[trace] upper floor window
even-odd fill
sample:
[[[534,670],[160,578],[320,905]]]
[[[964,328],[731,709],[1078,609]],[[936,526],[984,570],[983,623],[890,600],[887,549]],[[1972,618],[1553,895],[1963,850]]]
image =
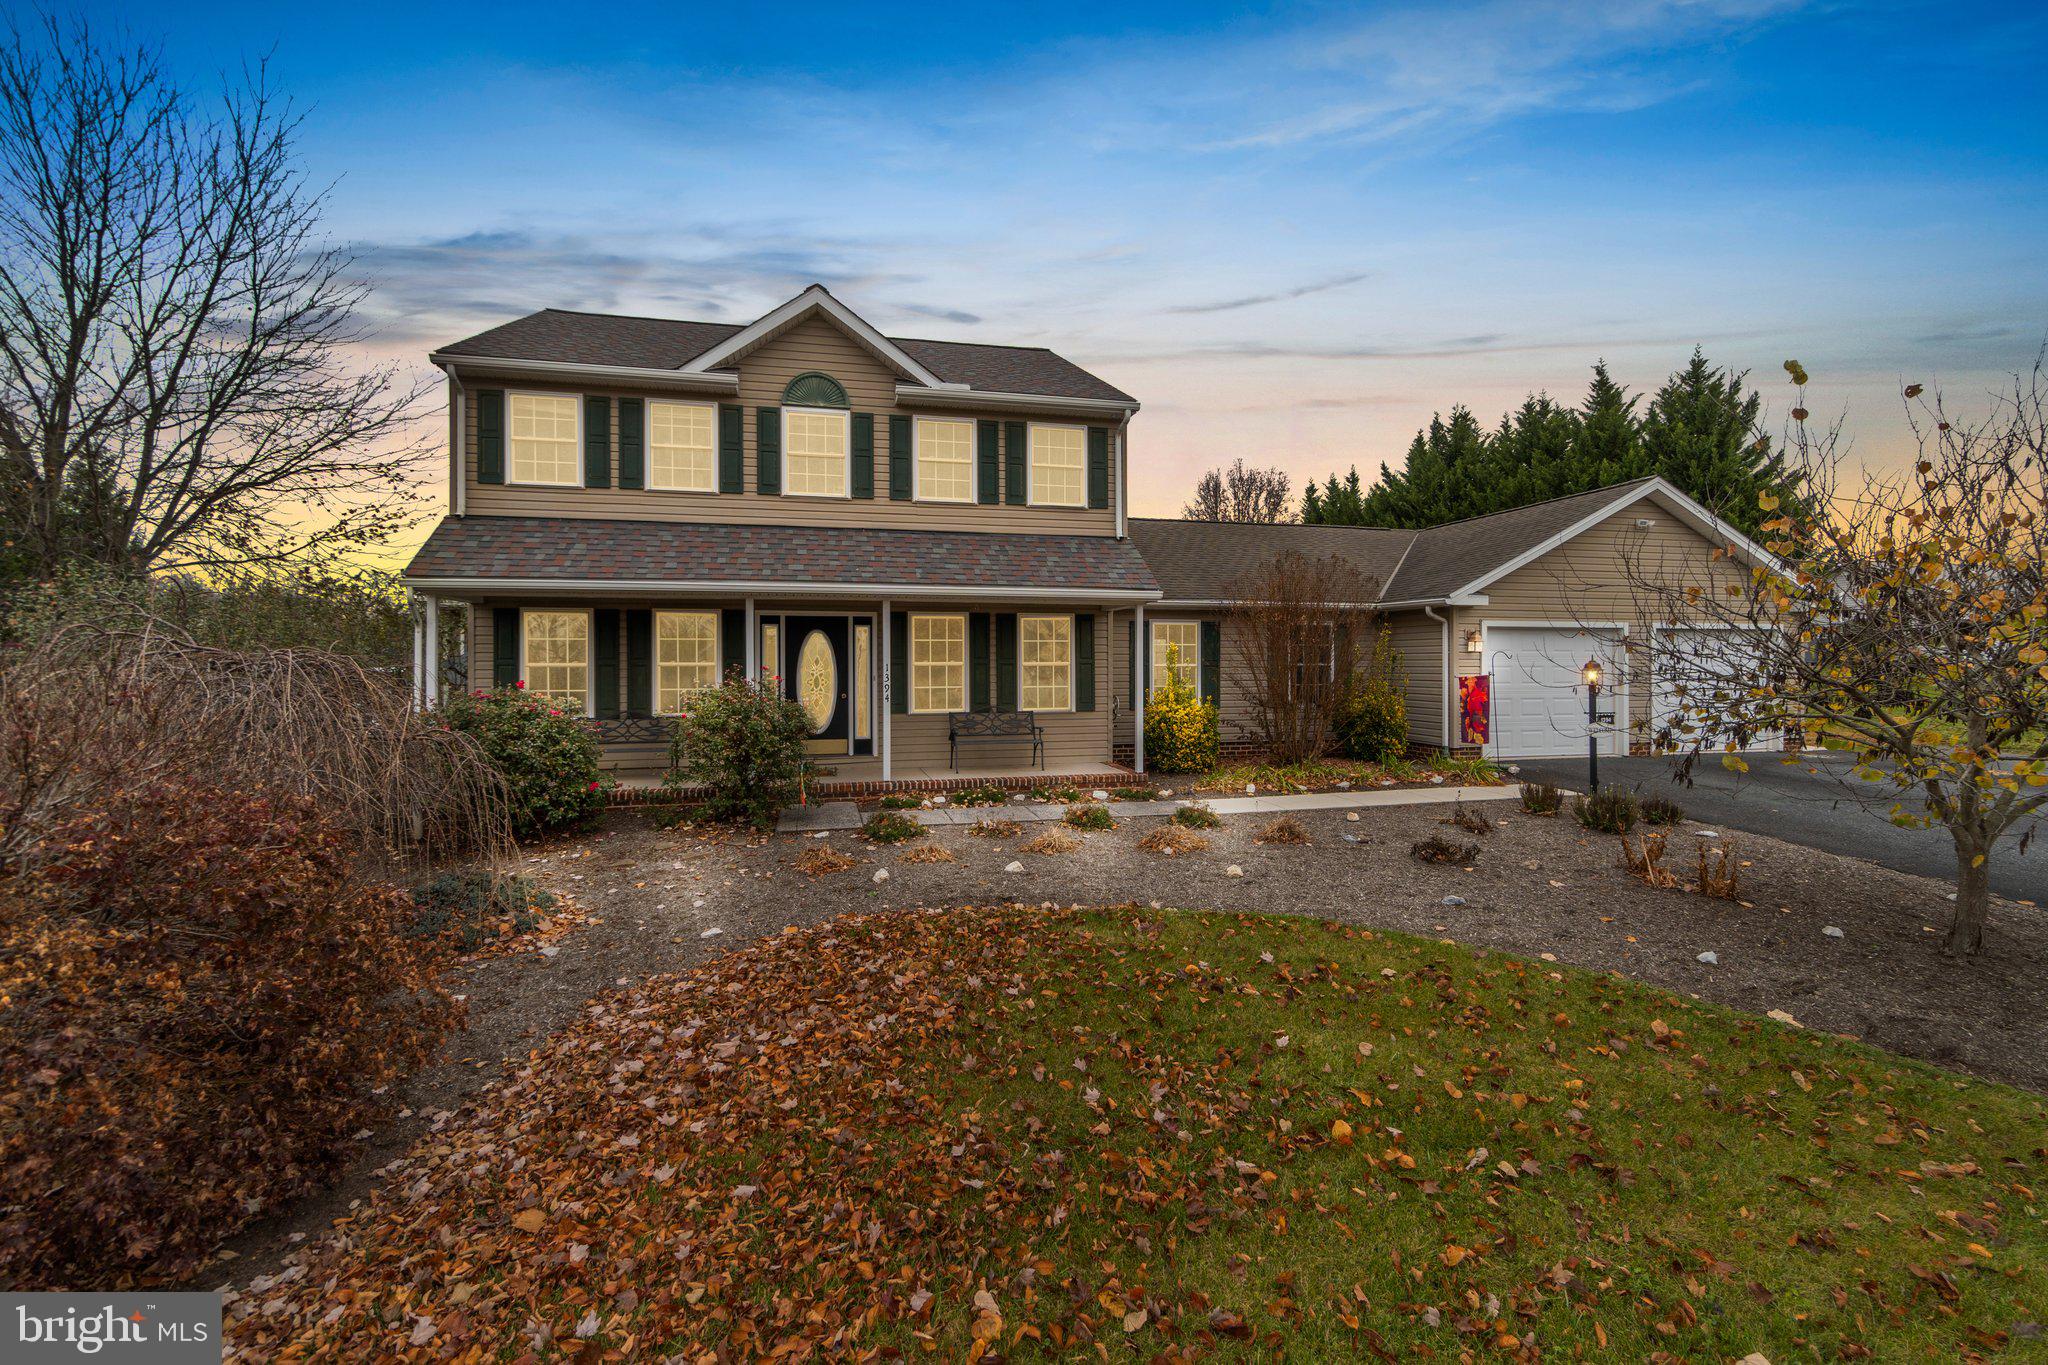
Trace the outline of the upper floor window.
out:
[[[909,617],[911,681],[910,712],[924,714],[967,710],[967,617],[960,615],[913,615]]]
[[[522,677],[528,692],[579,714],[587,712],[589,703],[590,617],[586,611],[529,610],[523,613],[523,642]]]
[[[707,404],[654,401],[648,404],[648,488],[657,490],[707,492],[716,492],[715,406]]]
[[[661,611],[656,613],[657,713],[668,715],[680,713],[693,693],[719,684],[719,614],[714,611]]]
[[[848,496],[849,460],[849,433],[848,414],[842,411],[791,409],[783,411],[784,437],[784,492],[797,495],[841,497]]]
[[[1019,621],[1019,693],[1021,709],[1028,711],[1064,711],[1072,709],[1073,617],[1062,616],[1020,616]]]
[[[1028,486],[1030,504],[1081,507],[1086,503],[1085,428],[1031,424],[1028,429],[1029,469]]]
[[[507,396],[508,412],[509,479],[515,483],[582,486],[579,450],[581,399],[573,395],[511,393]]]
[[[1151,623],[1151,647],[1149,692],[1157,692],[1165,688],[1171,677],[1189,688],[1199,691],[1199,653],[1200,623],[1195,621],[1156,621]]]
[[[971,421],[918,417],[915,422],[916,499],[932,501],[969,502],[973,500],[975,424]]]

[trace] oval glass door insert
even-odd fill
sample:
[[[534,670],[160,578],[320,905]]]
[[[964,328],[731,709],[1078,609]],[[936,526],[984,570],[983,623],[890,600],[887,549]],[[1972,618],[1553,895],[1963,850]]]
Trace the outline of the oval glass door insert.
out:
[[[797,661],[797,699],[812,723],[812,733],[818,733],[829,725],[836,710],[837,690],[837,663],[830,641],[822,631],[814,630],[807,635],[800,648]]]

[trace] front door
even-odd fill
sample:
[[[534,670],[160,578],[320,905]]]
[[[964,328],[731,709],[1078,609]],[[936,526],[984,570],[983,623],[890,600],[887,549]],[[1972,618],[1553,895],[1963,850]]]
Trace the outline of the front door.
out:
[[[851,675],[849,667],[849,620],[845,617],[786,616],[782,626],[782,670],[784,694],[800,704],[812,725],[805,745],[809,752],[821,755],[845,755],[849,753]]]

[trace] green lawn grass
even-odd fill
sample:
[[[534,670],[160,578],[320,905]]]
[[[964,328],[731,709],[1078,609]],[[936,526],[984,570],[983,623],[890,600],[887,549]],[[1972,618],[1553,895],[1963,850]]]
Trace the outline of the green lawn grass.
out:
[[[1360,787],[1376,785],[1383,777],[1410,784],[1440,775],[1447,782],[1476,785],[1496,784],[1506,779],[1497,766],[1483,759],[1437,755],[1413,760],[1397,759],[1378,764],[1339,758],[1326,758],[1287,764],[1256,762],[1226,764],[1204,773],[1185,776],[1179,781],[1199,792],[1241,793],[1246,785],[1254,785],[1262,793],[1285,794],[1328,788],[1341,781]]]
[[[499,1355],[578,1337],[587,1353],[871,1354],[1169,1358],[1536,1358],[1922,1358],[2037,1348],[2048,1302],[2041,1186],[2048,1121],[2042,1098],[1596,974],[1309,920],[1127,910],[1045,913],[1013,909],[883,913],[786,933],[647,990],[553,1041],[477,1121],[437,1140],[431,1166],[351,1228],[352,1243],[230,1331],[238,1346],[350,1354],[429,1334],[436,1351],[474,1344]]]

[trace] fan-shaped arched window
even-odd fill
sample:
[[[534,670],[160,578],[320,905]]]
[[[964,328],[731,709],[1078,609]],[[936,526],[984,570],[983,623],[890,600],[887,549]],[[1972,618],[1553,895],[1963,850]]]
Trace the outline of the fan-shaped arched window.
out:
[[[846,409],[851,405],[844,387],[829,375],[814,371],[801,373],[790,380],[782,395],[784,406]]]

